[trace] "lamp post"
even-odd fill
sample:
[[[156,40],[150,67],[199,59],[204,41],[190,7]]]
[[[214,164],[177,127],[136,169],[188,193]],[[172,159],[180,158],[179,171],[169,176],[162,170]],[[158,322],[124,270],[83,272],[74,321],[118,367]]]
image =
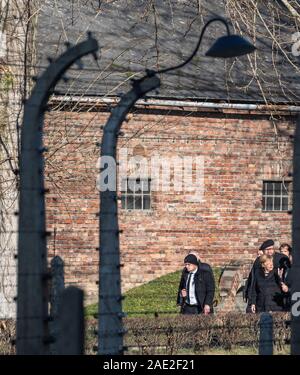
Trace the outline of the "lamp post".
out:
[[[98,354],[109,355],[123,354],[123,341],[122,308],[119,239],[119,234],[116,184],[117,178],[116,163],[111,167],[109,177],[111,181],[108,188],[102,183],[100,174],[100,245],[99,249],[100,255],[99,279],[98,350]],[[228,35],[218,38],[206,54],[206,56],[225,58],[239,56],[253,52],[256,48],[241,36],[230,34],[228,22],[221,18],[215,18],[208,21],[202,29],[198,42],[192,54],[181,64],[157,71],[147,70],[145,76],[138,80],[132,80],[132,89],[122,97],[119,103],[113,110],[104,128],[101,146],[100,173],[103,172],[106,168],[108,157],[116,161],[116,150],[119,131],[126,116],[138,99],[142,98],[146,94],[160,86],[160,80],[157,75],[181,68],[190,62],[198,51],[207,27],[214,22],[220,22],[224,24]]]

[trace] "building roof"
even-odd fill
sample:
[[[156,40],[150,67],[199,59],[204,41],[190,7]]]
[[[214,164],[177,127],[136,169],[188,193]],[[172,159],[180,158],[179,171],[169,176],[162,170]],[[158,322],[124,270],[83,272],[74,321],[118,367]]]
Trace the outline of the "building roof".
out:
[[[131,0],[84,1],[64,0],[44,0],[38,17],[37,42],[38,63],[40,72],[47,66],[47,57],[57,57],[64,49],[65,40],[75,43],[85,39],[87,30],[91,31],[101,47],[99,67],[91,57],[83,58],[84,70],[71,69],[68,74],[71,79],[68,84],[62,82],[57,85],[56,92],[60,94],[91,96],[116,95],[126,92],[130,85],[130,78],[140,76],[147,68],[151,69],[168,67],[181,62],[193,51],[204,23],[212,17],[221,16],[229,20],[231,15],[225,0],[214,1],[210,0],[171,0],[167,1]],[[283,14],[276,24],[278,28],[279,44],[275,43],[264,24],[270,15],[264,8],[260,10],[263,20],[256,20],[255,44],[257,48],[256,61],[252,55],[250,62],[248,56],[227,60],[205,57],[204,53],[218,36],[225,35],[225,27],[220,23],[213,23],[207,30],[201,49],[191,63],[181,69],[161,76],[162,85],[158,93],[150,94],[155,97],[200,99],[206,101],[296,103],[300,103],[300,80],[299,57],[292,56],[292,40],[291,31],[294,27],[290,19]],[[252,36],[241,21],[241,32],[252,41]]]

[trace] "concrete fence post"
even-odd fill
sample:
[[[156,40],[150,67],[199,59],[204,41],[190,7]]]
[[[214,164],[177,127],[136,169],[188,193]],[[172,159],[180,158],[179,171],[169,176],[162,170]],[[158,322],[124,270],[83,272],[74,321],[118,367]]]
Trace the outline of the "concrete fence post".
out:
[[[273,319],[271,314],[269,313],[262,313],[260,319],[259,325],[260,329],[259,346],[259,355],[273,355]]]
[[[62,294],[65,288],[64,281],[64,263],[61,257],[57,256],[55,256],[51,261],[51,272],[52,280],[51,285],[50,304],[51,302],[50,309],[50,316],[54,318],[57,317]]]
[[[51,320],[49,328],[50,332],[50,336],[55,340],[50,346],[50,354],[54,355],[57,354],[56,342],[58,334],[58,329],[57,325],[58,313],[60,306],[63,292],[65,288],[64,281],[64,262],[59,256],[55,256],[51,261],[51,276],[52,276],[51,280],[50,301],[50,314]]]
[[[57,329],[56,346],[56,354],[61,355],[80,355],[84,354],[84,319],[83,296],[83,292],[81,289],[74,287],[68,287],[63,291],[61,303],[58,309]]]

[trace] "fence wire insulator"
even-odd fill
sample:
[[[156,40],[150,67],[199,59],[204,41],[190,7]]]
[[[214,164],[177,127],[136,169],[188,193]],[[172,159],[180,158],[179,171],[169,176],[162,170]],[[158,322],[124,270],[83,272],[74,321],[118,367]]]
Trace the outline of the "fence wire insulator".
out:
[[[39,149],[38,147],[38,152],[41,153],[43,153],[48,152],[48,148],[46,147],[40,147]]]
[[[41,194],[43,195],[48,193],[51,191],[47,188],[43,188],[45,189],[41,189]]]
[[[119,313],[117,315],[119,319],[121,319],[127,317],[127,314],[123,312]]]
[[[68,41],[66,41],[65,43],[64,41],[64,46],[68,49],[73,45]]]
[[[124,263],[121,263],[117,265],[116,268],[119,269],[124,267],[125,266]]]
[[[62,75],[62,79],[64,83],[67,83],[70,79],[70,78],[64,75],[63,77]]]
[[[118,335],[121,335],[122,336],[128,333],[128,329],[124,328],[118,331]]]
[[[42,237],[50,237],[51,236],[51,232],[50,231],[46,231],[42,233]]]
[[[14,214],[14,216],[19,216],[19,211],[15,211]]]
[[[44,273],[42,276],[42,280],[44,281],[47,281],[52,279],[52,275],[51,272],[46,272],[48,273]]]
[[[16,345],[16,339],[11,339],[13,340],[10,340],[11,345],[14,346]]]
[[[78,68],[80,70],[81,70],[85,67],[84,66],[83,62],[79,59],[80,60],[77,60],[75,64]]]

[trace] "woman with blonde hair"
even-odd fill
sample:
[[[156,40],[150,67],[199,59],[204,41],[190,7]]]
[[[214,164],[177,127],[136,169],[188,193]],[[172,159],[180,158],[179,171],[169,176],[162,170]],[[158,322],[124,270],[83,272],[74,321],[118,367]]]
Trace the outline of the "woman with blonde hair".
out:
[[[278,270],[274,268],[273,257],[269,255],[262,255],[259,259],[261,267],[256,271],[254,277],[254,281],[252,291],[250,298],[251,309],[252,313],[268,312],[277,311],[283,311],[284,305],[284,299],[283,290],[285,289],[285,285],[278,274]]]

